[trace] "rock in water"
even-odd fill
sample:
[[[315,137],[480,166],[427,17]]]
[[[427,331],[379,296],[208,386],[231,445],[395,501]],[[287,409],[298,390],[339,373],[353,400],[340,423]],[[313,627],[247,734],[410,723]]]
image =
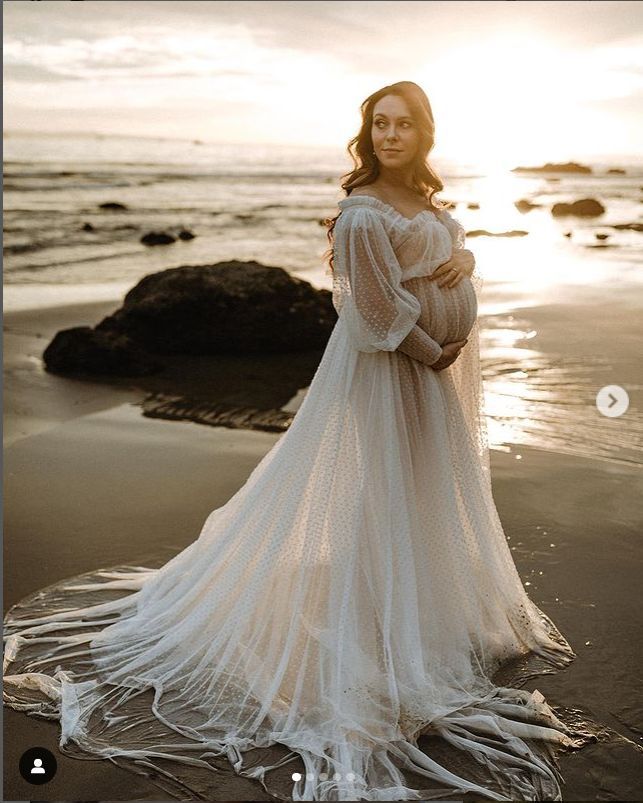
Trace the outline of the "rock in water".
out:
[[[477,237],[481,236],[500,237],[518,237],[527,236],[530,232],[523,230],[511,230],[503,232],[492,232],[485,229],[475,229],[466,231],[466,237]]]
[[[169,244],[176,242],[176,238],[172,235],[166,232],[161,232],[153,231],[141,236],[140,242],[148,246]]]
[[[103,209],[114,210],[125,210],[128,208],[125,204],[118,202],[107,202],[99,204],[99,208]]]
[[[512,169],[511,172],[552,172],[573,173],[590,174],[593,172],[591,167],[574,162],[562,163],[548,163],[541,166],[518,166]]]
[[[514,203],[515,207],[521,212],[527,212],[534,208],[538,208],[541,204],[534,203],[526,199],[520,199]]]
[[[604,206],[598,200],[591,198],[585,198],[569,203],[558,202],[554,204],[551,209],[552,216],[564,216],[568,215],[583,216],[587,216],[591,217],[601,215],[606,211]]]
[[[615,224],[611,224],[611,228],[619,230],[630,230],[638,232],[643,232],[643,223],[631,222],[633,223]]]

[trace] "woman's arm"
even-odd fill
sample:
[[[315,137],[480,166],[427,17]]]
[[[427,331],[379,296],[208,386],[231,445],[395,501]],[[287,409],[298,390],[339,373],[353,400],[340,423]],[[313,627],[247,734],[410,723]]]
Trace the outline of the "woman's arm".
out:
[[[418,325],[416,324],[410,332],[399,345],[397,350],[426,365],[430,366],[437,362],[443,354],[443,348]]]
[[[366,204],[345,209],[339,217],[334,230],[334,263],[333,302],[337,311],[346,321],[352,342],[358,350],[369,352],[399,350],[429,366],[442,356],[442,347],[416,324],[422,310],[419,300],[401,285],[402,271],[379,212]]]

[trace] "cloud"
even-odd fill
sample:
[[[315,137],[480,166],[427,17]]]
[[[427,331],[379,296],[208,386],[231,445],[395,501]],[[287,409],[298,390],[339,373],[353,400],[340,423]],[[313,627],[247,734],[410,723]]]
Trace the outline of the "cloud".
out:
[[[13,119],[45,119],[50,125],[66,125],[65,119],[91,113],[97,127],[102,113],[107,130],[155,131],[174,135],[190,126],[202,137],[281,142],[345,142],[357,126],[359,102],[379,86],[404,79],[417,81],[427,90],[438,119],[442,141],[471,140],[471,119],[491,119],[524,138],[524,126],[544,126],[550,114],[563,126],[574,126],[575,108],[621,98],[633,105],[643,89],[643,4],[615,2],[458,2],[409,2],[240,0],[233,2],[143,0],[9,2],[4,2],[4,104]],[[636,112],[628,111],[628,126]]]

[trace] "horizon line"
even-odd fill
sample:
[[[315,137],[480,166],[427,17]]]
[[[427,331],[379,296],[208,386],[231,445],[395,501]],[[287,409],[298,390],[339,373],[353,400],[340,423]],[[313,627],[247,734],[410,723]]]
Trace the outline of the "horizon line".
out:
[[[61,130],[51,131],[35,129],[3,129],[3,138],[14,136],[67,136],[136,139],[155,141],[186,142],[210,145],[239,146],[240,144],[261,147],[306,148],[319,148],[331,151],[345,151],[345,146],[314,143],[284,143],[259,141],[249,142],[228,141],[205,139],[197,136],[193,137],[185,136],[156,136],[144,134],[129,134],[113,132],[76,130]],[[560,157],[555,159],[551,157],[543,161],[555,161],[561,163],[578,160],[615,159],[621,158],[628,159],[634,158],[643,164],[643,156],[638,150],[633,152],[609,152],[593,153],[585,156],[573,157]],[[433,156],[438,160],[442,158],[452,160],[458,160],[455,155]]]

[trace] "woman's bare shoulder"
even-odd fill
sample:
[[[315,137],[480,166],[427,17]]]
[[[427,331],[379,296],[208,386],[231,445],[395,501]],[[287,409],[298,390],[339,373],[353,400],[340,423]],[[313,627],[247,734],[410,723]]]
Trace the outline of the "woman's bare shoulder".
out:
[[[379,200],[384,201],[376,186],[371,184],[362,185],[350,192],[350,197],[362,195],[373,197]]]

